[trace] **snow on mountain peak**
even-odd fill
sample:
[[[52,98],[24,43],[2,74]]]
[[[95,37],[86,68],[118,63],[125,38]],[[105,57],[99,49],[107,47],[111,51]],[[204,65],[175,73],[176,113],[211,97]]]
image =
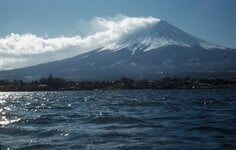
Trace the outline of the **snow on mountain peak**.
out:
[[[161,47],[172,45],[188,47],[194,47],[196,46],[201,47],[207,49],[212,49],[216,48],[221,49],[225,49],[224,47],[213,44],[200,39],[193,36],[170,24],[164,21],[157,19],[159,20],[154,23],[145,25],[133,31],[123,35],[122,38],[115,42],[107,45],[100,50],[107,50],[107,49],[115,51],[119,50],[123,48],[128,48],[132,50],[133,51],[140,49],[143,51],[147,51],[160,48]]]

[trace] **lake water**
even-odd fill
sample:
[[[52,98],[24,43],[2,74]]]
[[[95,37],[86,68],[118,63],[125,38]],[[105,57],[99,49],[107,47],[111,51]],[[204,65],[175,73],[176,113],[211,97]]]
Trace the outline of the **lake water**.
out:
[[[97,149],[161,149],[236,149],[236,89],[222,89],[220,90],[152,90],[96,91],[56,92],[0,92],[0,141],[2,149]]]

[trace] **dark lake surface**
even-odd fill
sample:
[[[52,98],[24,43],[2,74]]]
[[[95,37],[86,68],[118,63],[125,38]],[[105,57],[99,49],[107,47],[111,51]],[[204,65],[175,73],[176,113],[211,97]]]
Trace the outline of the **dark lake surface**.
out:
[[[236,89],[205,90],[138,90],[94,91],[58,92],[0,92],[0,141],[2,149],[105,149],[170,149],[236,149]]]

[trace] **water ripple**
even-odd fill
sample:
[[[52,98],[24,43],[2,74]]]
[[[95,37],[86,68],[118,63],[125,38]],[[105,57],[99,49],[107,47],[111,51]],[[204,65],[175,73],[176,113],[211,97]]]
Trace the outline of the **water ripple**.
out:
[[[59,92],[0,92],[0,140],[1,148],[18,149],[236,149],[236,129],[235,125],[236,99],[236,89],[222,89],[220,90],[141,90],[93,91]]]

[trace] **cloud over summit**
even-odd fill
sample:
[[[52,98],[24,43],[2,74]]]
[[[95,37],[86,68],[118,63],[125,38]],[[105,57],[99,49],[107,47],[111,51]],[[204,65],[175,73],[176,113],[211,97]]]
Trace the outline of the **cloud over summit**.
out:
[[[10,69],[15,68],[29,66],[50,61],[68,58],[98,48],[103,47],[107,44],[118,41],[124,36],[140,28],[157,23],[161,20],[151,17],[136,17],[118,16],[113,18],[107,18],[97,17],[91,21],[92,26],[96,29],[98,29],[94,34],[88,35],[82,38],[80,35],[73,36],[71,37],[63,36],[51,38],[40,37],[36,35],[28,33],[20,35],[21,34],[13,33],[4,37],[0,38],[0,70]]]

